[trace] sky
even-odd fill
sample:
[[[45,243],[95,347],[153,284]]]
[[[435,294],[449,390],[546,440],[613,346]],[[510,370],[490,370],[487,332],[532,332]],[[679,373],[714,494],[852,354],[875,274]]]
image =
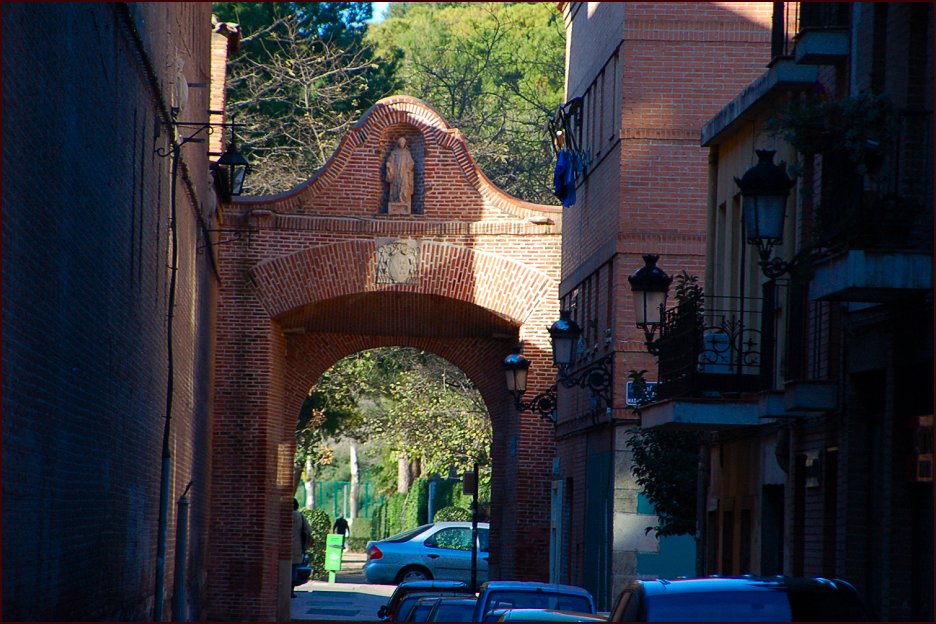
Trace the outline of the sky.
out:
[[[389,7],[389,2],[372,2],[373,14],[371,21],[371,23],[378,23],[382,21]]]

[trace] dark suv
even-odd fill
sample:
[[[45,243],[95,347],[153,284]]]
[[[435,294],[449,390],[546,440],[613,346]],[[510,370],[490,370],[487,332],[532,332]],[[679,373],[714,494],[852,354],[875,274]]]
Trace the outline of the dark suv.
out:
[[[667,580],[636,580],[621,592],[608,619],[614,622],[639,621],[715,621],[720,622],[743,621],[747,622],[834,621],[873,621],[872,617],[861,597],[852,585],[840,579],[742,576]]]

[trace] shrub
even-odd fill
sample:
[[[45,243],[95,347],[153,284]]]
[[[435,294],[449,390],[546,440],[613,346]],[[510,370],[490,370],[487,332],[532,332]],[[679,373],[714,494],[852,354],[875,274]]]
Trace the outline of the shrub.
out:
[[[440,522],[445,521],[470,521],[472,516],[471,511],[462,507],[454,506],[449,506],[440,509],[434,513],[434,521]]]
[[[372,525],[371,520],[364,518],[355,518],[351,528],[350,536],[346,543],[349,550],[356,552],[363,552],[367,543],[371,538]]]
[[[325,572],[324,564],[325,560],[326,536],[329,532],[332,524],[327,513],[320,509],[302,509],[301,511],[309,523],[311,530],[311,544],[307,551],[310,555],[311,561],[311,578],[321,578]]]

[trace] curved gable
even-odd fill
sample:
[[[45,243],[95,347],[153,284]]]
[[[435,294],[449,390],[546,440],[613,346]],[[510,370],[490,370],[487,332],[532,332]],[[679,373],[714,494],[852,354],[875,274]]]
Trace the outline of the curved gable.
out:
[[[451,220],[482,220],[490,218],[506,218],[525,219],[545,216],[556,222],[561,218],[561,207],[530,203],[509,195],[495,186],[478,167],[460,130],[451,127],[436,110],[421,100],[407,96],[391,96],[376,103],[344,137],[328,162],[306,182],[287,192],[272,196],[235,198],[231,205],[245,209],[260,208],[278,213],[315,214],[372,215],[386,213],[386,184],[384,168],[388,154],[397,138],[402,136],[414,143],[414,157],[417,162],[417,189],[413,216]]]

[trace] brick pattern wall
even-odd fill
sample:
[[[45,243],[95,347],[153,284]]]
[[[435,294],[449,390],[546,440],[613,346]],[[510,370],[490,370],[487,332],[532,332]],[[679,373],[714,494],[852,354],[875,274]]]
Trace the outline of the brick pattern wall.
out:
[[[592,145],[593,161],[579,183],[577,204],[565,211],[560,296],[564,307],[578,306],[577,322],[584,328],[594,319],[598,332],[588,345],[604,355],[604,331],[609,328],[614,359],[612,419],[628,419],[634,417],[625,404],[624,390],[630,369],[646,369],[650,380],[656,379],[656,359],[645,352],[643,334],[635,326],[631,291],[626,278],[643,266],[642,253],[661,254],[659,266],[672,276],[684,270],[703,279],[704,266],[708,167],[706,151],[699,146],[700,127],[763,71],[769,59],[771,3],[640,3],[568,3],[565,13],[567,26],[567,100],[583,94],[588,135],[601,143]],[[573,436],[558,443],[562,466],[576,483],[572,509],[584,509],[588,477],[579,456],[583,447]],[[560,421],[578,422],[581,435],[588,429],[590,404],[586,390],[560,392]],[[587,565],[575,545],[587,538],[576,534],[584,524],[572,519],[570,580],[584,579]],[[618,560],[615,568],[619,573],[628,566]],[[601,104],[591,105],[588,98],[602,98]]]
[[[329,162],[295,193],[269,198],[240,198],[222,207],[225,227],[258,227],[249,240],[218,246],[222,284],[219,304],[213,485],[220,491],[243,492],[238,499],[218,499],[213,508],[211,552],[219,572],[209,579],[213,619],[289,618],[289,512],[294,489],[292,463],[295,423],[303,398],[320,375],[340,359],[361,350],[397,345],[426,349],[462,368],[478,387],[490,411],[493,428],[493,474],[491,577],[543,579],[548,565],[548,485],[554,446],[551,426],[530,414],[518,415],[505,389],[501,362],[520,338],[531,363],[529,395],[540,392],[553,381],[547,328],[558,315],[556,301],[562,212],[556,208],[525,203],[494,188],[476,167],[459,133],[422,102],[403,96],[382,100],[348,133]],[[414,215],[387,215],[383,166],[391,146],[405,136],[416,161]],[[417,241],[416,270],[404,283],[378,283],[378,247],[391,240]]]
[[[139,620],[153,617],[161,450],[166,413],[170,160],[153,152],[168,145],[169,90],[176,77],[167,67],[181,54],[188,82],[206,81],[211,7],[206,4],[19,4],[3,6],[3,459],[3,615],[9,620]],[[175,384],[170,442],[172,462],[164,611],[168,618],[174,576],[175,500],[192,480],[187,584],[192,617],[198,618],[205,574],[204,546],[209,492],[207,388],[210,382],[210,302],[214,281],[208,259],[195,253],[201,207],[208,199],[206,159],[194,147],[185,147],[181,158],[177,207],[179,266],[174,325]],[[191,90],[186,115],[205,119],[207,92]]]

